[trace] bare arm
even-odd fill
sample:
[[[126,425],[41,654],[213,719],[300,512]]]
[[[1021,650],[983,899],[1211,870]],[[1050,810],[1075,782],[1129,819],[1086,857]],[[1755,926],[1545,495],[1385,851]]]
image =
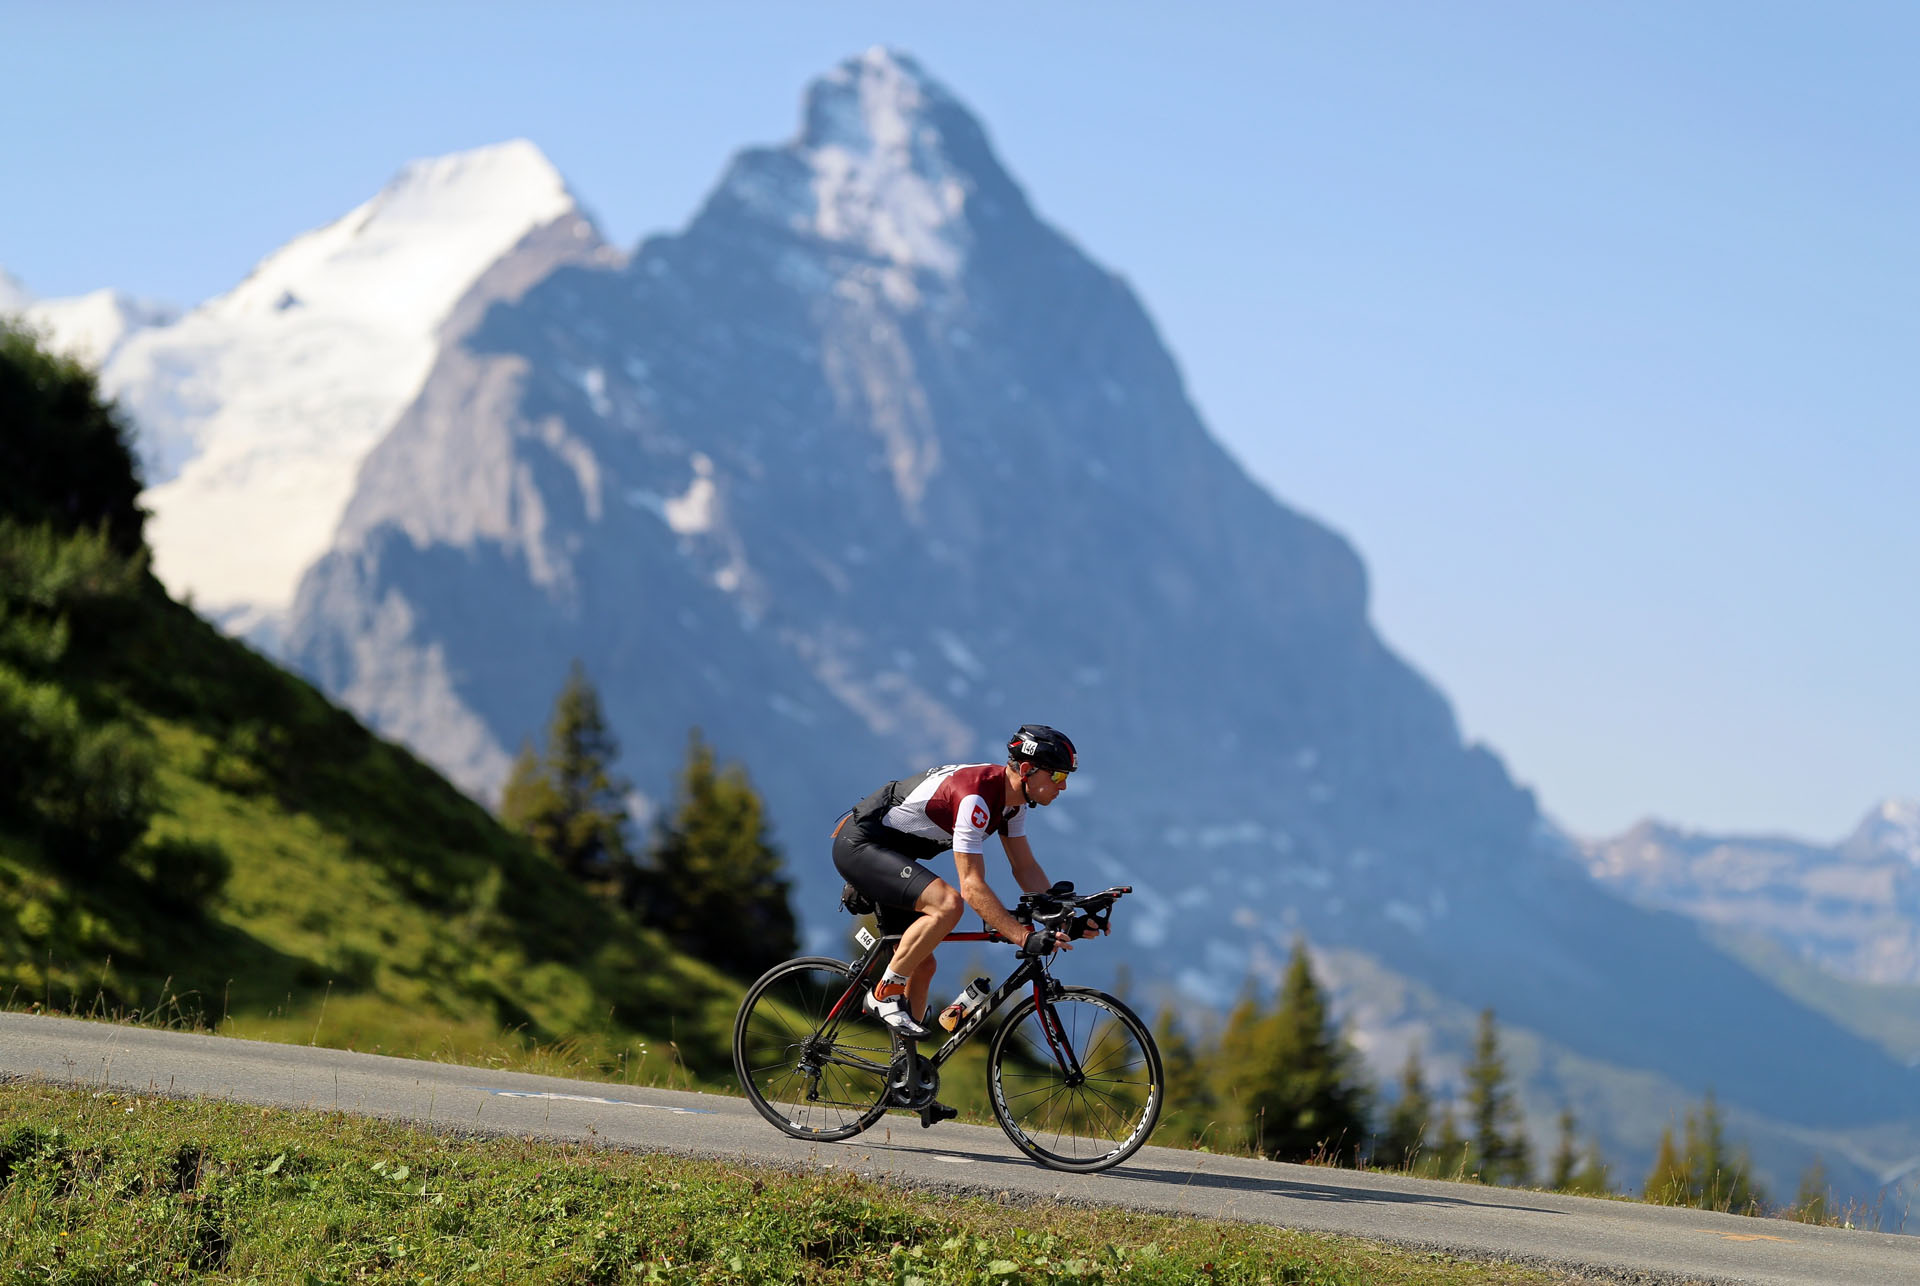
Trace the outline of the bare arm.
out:
[[[983,855],[955,852],[954,856],[963,900],[979,914],[988,927],[1015,943],[1023,943],[1029,930],[1017,921],[986,882]]]
[[[1037,861],[1025,836],[1003,836],[1001,838],[1015,879],[1023,891],[1037,893],[1046,891],[1051,887],[1051,883]]]

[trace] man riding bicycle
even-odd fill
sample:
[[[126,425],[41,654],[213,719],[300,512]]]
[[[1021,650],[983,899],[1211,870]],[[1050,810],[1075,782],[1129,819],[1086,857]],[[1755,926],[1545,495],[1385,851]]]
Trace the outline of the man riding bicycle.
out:
[[[836,868],[853,888],[877,904],[881,934],[903,933],[889,969],[865,998],[866,1007],[893,1029],[914,1040],[929,1034],[915,1017],[924,1012],[936,966],[934,951],[970,905],[990,928],[1029,955],[1072,946],[1061,937],[1020,923],[985,882],[984,841],[998,834],[1020,889],[1038,894],[1052,887],[1026,839],[1026,808],[1051,804],[1060,795],[1078,761],[1072,741],[1050,726],[1025,724],[1009,739],[1006,764],[947,765],[883,785],[842,817],[834,832],[833,857]],[[959,885],[958,891],[923,864],[948,847],[953,850]]]

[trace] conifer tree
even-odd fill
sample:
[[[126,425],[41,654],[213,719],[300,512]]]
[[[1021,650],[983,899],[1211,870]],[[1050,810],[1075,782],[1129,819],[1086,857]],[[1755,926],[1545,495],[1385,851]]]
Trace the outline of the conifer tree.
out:
[[[1262,1122],[1256,1103],[1270,1059],[1268,1024],[1253,979],[1249,978],[1221,1033],[1216,1064],[1219,1095],[1231,1113],[1242,1142],[1253,1152],[1263,1152]]]
[[[25,527],[47,524],[62,534],[101,531],[116,553],[127,557],[143,550],[144,512],[137,503],[142,489],[132,429],[113,404],[100,396],[96,376],[85,367],[42,346],[31,332],[0,318],[0,466],[0,513]]]
[[[1686,1163],[1690,1204],[1700,1208],[1748,1214],[1758,1206],[1758,1195],[1749,1178],[1751,1166],[1744,1152],[1737,1155],[1730,1152],[1724,1136],[1724,1129],[1714,1092],[1710,1089],[1706,1092],[1699,1117],[1689,1112],[1686,1119]]]
[[[1468,1107],[1474,1130],[1472,1143],[1481,1178],[1487,1183],[1525,1184],[1530,1176],[1530,1151],[1518,1100],[1507,1081],[1507,1072],[1499,1047],[1493,1011],[1489,1008],[1481,1013],[1474,1058],[1466,1070]]]
[[[523,745],[501,795],[500,816],[504,825],[526,835],[539,850],[580,883],[608,897],[618,894],[632,865],[625,798],[631,786],[611,770],[619,754],[618,743],[607,724],[597,692],[580,662],[575,660],[554,705],[544,756]]]
[[[1350,1165],[1364,1144],[1369,1093],[1359,1077],[1353,1052],[1330,1022],[1325,998],[1314,979],[1304,941],[1296,941],[1276,1009],[1268,1017],[1247,1022],[1242,1008],[1235,1011],[1241,1031],[1230,1021],[1228,1036],[1236,1036],[1233,1048],[1222,1048],[1225,1058],[1248,1060],[1235,1069],[1244,1113],[1257,1149],[1273,1159],[1299,1161],[1322,1158]]]
[[[1579,1164],[1579,1155],[1576,1135],[1577,1123],[1571,1105],[1564,1105],[1558,1117],[1559,1134],[1556,1149],[1551,1162],[1548,1186],[1552,1191],[1567,1192],[1572,1191]]]
[[[1666,1205],[1691,1205],[1691,1195],[1687,1167],[1675,1145],[1673,1129],[1670,1123],[1663,1130],[1655,1161],[1643,1187],[1643,1199],[1650,1203]]]
[[[1172,1146],[1203,1146],[1212,1142],[1219,1113],[1217,1101],[1197,1043],[1177,1020],[1171,1008],[1162,1010],[1155,1024],[1155,1042],[1162,1056],[1165,1108],[1155,1136]]]
[[[1827,1176],[1822,1158],[1817,1153],[1800,1178],[1793,1208],[1793,1217],[1802,1222],[1818,1224],[1827,1222],[1830,1200]]]
[[[797,932],[780,855],[768,839],[762,801],[737,762],[717,768],[713,752],[696,728],[689,736],[688,750],[674,807],[649,846],[648,877],[652,887],[648,919],[685,950],[738,977],[751,978],[797,953]]]
[[[1610,1169],[1603,1156],[1596,1141],[1590,1139],[1582,1158],[1581,1164],[1575,1172],[1567,1191],[1581,1195],[1602,1196],[1611,1192],[1612,1188]]]
[[[1466,1177],[1471,1156],[1471,1141],[1462,1136],[1452,1102],[1448,1102],[1442,1108],[1438,1132],[1427,1155],[1416,1168],[1416,1173],[1429,1178],[1461,1179]]]
[[[1411,1170],[1418,1165],[1426,1146],[1426,1132],[1432,1111],[1432,1102],[1426,1087],[1417,1044],[1410,1049],[1401,1073],[1399,1095],[1389,1112],[1375,1157],[1375,1163],[1392,1168]]]

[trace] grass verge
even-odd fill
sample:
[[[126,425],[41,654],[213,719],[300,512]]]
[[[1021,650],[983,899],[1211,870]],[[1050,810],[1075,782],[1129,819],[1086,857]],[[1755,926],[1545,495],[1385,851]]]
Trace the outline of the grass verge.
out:
[[[1290,1286],[1458,1286],[1462,1283],[1543,1286],[1556,1278],[1517,1267],[1471,1263],[1340,1238],[1253,1226],[1046,1205],[1012,1207],[981,1198],[936,1200],[839,1174],[807,1174],[522,1140],[465,1138],[340,1114],[263,1109],[223,1102],[158,1099],[15,1082],[0,1095],[0,1226],[10,1230],[0,1254],[0,1283],[163,1282],[191,1279],[308,1283],[484,1281],[519,1283],[710,1282],[909,1283],[1284,1283]]]

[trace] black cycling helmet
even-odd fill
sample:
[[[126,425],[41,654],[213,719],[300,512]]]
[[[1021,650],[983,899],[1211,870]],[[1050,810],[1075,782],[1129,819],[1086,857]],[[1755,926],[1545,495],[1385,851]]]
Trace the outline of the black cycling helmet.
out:
[[[1016,762],[1030,762],[1045,770],[1071,772],[1077,768],[1077,753],[1071,740],[1058,730],[1045,725],[1025,724],[1020,727],[1008,742],[1009,760]]]

